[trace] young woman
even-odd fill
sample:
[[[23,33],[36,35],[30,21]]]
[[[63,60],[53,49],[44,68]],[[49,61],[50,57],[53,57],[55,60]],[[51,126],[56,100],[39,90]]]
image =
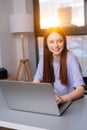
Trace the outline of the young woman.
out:
[[[67,50],[66,39],[64,32],[59,28],[50,28],[52,29],[48,29],[46,32],[44,40],[44,58],[39,61],[41,62],[39,62],[36,74],[35,74],[33,82],[37,82],[37,83],[41,82],[52,83],[53,85],[56,101],[58,104],[67,102],[73,100],[77,99],[84,95],[84,88],[85,84],[83,80],[81,69],[81,68],[77,59],[75,55],[71,52]]]

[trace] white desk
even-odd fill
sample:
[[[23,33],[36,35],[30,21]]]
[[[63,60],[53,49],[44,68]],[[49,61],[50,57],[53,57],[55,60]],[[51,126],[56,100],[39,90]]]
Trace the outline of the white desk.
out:
[[[87,129],[87,96],[78,100],[74,101],[71,105],[63,115],[59,117],[47,115],[38,114],[26,112],[17,111],[11,110],[8,108],[3,96],[0,90],[0,126],[7,127],[7,128],[11,128],[19,130],[48,130],[46,129],[51,130],[83,130]]]

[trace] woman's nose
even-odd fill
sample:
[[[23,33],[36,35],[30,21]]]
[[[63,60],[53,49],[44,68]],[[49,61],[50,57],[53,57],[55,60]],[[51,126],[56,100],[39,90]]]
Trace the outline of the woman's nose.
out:
[[[58,42],[55,42],[54,45],[57,46],[58,46]]]

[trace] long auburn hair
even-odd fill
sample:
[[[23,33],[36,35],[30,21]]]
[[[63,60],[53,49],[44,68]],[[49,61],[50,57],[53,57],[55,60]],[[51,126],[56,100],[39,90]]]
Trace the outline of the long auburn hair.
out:
[[[47,44],[47,39],[50,34],[50,33],[55,32],[59,33],[63,38],[64,40],[64,48],[61,54],[60,59],[60,68],[59,77],[61,81],[61,82],[63,85],[67,85],[68,78],[67,73],[67,50],[66,41],[66,37],[62,29],[60,28],[49,28],[51,29],[47,29],[44,36],[45,36],[44,39],[44,46],[43,61],[44,59],[43,64],[43,79],[42,81],[47,83],[51,83],[53,84],[55,80],[53,65],[53,55],[49,50]]]

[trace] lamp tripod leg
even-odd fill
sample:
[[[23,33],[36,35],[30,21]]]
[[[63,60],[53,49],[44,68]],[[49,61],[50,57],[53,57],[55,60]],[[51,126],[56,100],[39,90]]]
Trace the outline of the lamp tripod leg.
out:
[[[28,78],[28,81],[32,81],[32,77],[31,76],[29,67],[28,60],[25,62],[25,66]]]
[[[24,68],[24,75],[25,81],[27,81],[26,72],[25,62],[24,64],[23,62]]]
[[[18,80],[20,72],[22,66],[22,62],[20,60],[19,66],[17,72],[16,80]]]

